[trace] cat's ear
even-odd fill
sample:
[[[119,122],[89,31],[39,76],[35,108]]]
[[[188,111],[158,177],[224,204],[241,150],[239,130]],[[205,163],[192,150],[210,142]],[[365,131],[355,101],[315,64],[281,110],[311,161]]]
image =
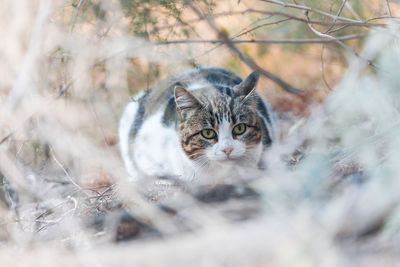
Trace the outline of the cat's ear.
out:
[[[176,85],[174,89],[174,94],[177,110],[179,112],[180,112],[201,107],[201,103],[199,99],[197,98],[189,91],[184,87],[180,85]]]
[[[257,72],[252,72],[248,77],[239,84],[233,87],[233,89],[236,95],[239,96],[247,96],[253,92],[255,90],[257,82],[258,82],[259,78],[259,73]]]

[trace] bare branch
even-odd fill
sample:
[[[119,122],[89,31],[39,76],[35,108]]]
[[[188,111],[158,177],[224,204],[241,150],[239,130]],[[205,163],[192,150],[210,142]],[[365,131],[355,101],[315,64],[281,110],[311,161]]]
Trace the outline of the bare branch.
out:
[[[313,20],[307,21],[306,19],[299,17],[286,13],[278,11],[269,11],[253,9],[249,8],[241,11],[223,12],[212,15],[210,18],[215,19],[219,17],[225,16],[242,15],[248,13],[253,13],[272,16],[281,16],[305,23],[309,23],[318,25],[331,26],[348,26],[373,27],[383,27],[388,24],[382,23],[367,23],[377,18],[372,18],[364,21],[360,20],[342,21],[340,20],[338,21],[339,16],[332,15],[330,16],[337,20],[335,22],[319,21]],[[190,24],[199,22],[204,20],[204,18],[196,18],[198,19],[193,19],[172,24],[165,25],[163,26],[157,27],[150,33],[153,33],[157,31]],[[397,17],[381,17],[378,19],[391,19]]]
[[[357,57],[363,60],[366,64],[375,67],[373,68],[377,68],[377,66],[370,60],[363,57],[352,48],[343,43],[342,41],[337,39],[337,38],[327,34],[323,33],[322,33],[314,28],[313,25],[309,24],[308,23],[309,28],[318,36],[324,38],[330,39],[334,41],[340,45],[344,48],[352,53]],[[308,15],[306,11],[306,15],[308,19]]]
[[[78,4],[75,7],[74,13],[72,17],[70,30],[70,33],[72,33],[75,26],[79,11],[80,8],[83,2],[83,0],[80,0]]]
[[[325,67],[324,56],[323,58],[325,48],[325,44],[322,45],[321,58],[321,71],[323,80],[325,84],[329,90],[332,90],[332,88],[327,81],[325,71]]]
[[[390,17],[392,17],[392,14],[389,2],[389,0],[386,0],[386,4],[388,11]]]
[[[244,43],[253,43],[276,44],[299,44],[322,43],[329,43],[338,41],[343,41],[362,38],[368,34],[353,34],[349,35],[337,37],[333,37],[329,38],[325,36],[324,38],[296,39],[261,39],[255,40],[257,39],[239,40],[233,40],[228,37],[230,43],[235,43],[239,44]],[[186,40],[180,39],[178,40],[164,41],[154,42],[151,44],[158,45],[183,44],[191,44],[195,43],[199,44],[210,43],[224,43],[227,41],[223,39],[196,40]]]
[[[343,0],[342,3],[342,4],[339,9],[337,13],[337,16],[339,16],[343,10],[343,8],[344,8],[347,1],[348,0]],[[329,29],[325,31],[325,33],[329,33],[335,25],[331,25]],[[337,20],[338,19],[334,19],[334,24]]]
[[[57,158],[55,155],[55,153],[53,148],[50,144],[49,146],[51,153],[53,159],[56,163],[62,170],[71,183],[72,184],[80,191],[87,195],[87,194],[81,186],[77,183],[74,180],[69,174],[68,172],[62,164]]]
[[[261,67],[251,58],[244,55],[231,41],[226,35],[226,33],[222,32],[214,22],[213,20],[206,16],[202,14],[202,12],[191,3],[189,3],[191,8],[199,17],[203,17],[208,23],[210,27],[214,30],[232,52],[238,56],[241,61],[251,68],[259,73],[275,82],[285,90],[291,93],[298,94],[302,93],[302,90],[294,87],[284,81],[274,74],[269,72]]]
[[[370,18],[366,20],[368,22],[376,20],[387,19],[393,19],[390,21],[394,22],[397,22],[398,24],[398,21],[400,18],[399,16],[391,16],[393,17],[387,16],[380,16],[376,17]]]
[[[359,20],[362,20],[361,16],[355,11],[349,3],[350,2],[346,2],[345,6],[351,13],[351,14]]]
[[[264,23],[253,27],[247,30],[242,31],[241,33],[237,34],[230,39],[234,39],[236,38],[244,35],[254,31],[260,28],[267,26],[274,25],[290,20],[292,18],[286,18],[284,19],[272,22]]]
[[[247,30],[245,30],[237,34],[230,38],[232,40],[251,32],[259,28],[267,26],[272,25],[278,24],[285,21],[290,20],[290,18],[286,18],[281,20],[268,23],[266,23],[259,25]],[[210,49],[195,57],[196,58],[198,58],[203,56],[209,53],[214,50],[223,45],[223,43],[221,43],[217,45]]]
[[[0,145],[4,143],[6,141],[14,134],[14,131],[13,131],[9,133],[0,140]]]
[[[164,25],[156,27],[150,32],[151,34],[156,32],[162,30],[168,29],[185,25],[187,25],[203,21],[205,19],[201,18],[198,18],[194,19],[190,19],[186,21],[180,21],[175,23],[169,24]],[[247,10],[238,11],[234,11],[222,12],[213,14],[213,18],[215,19],[215,18],[227,16],[242,15],[246,13],[251,13],[252,11],[252,9],[245,9]]]
[[[341,21],[355,23],[359,23],[363,21],[361,21],[352,19],[335,15],[333,15],[324,11],[319,10],[311,7],[294,4],[285,3],[277,0],[260,0],[260,1],[274,4],[282,6],[306,11],[315,13],[328,17]]]

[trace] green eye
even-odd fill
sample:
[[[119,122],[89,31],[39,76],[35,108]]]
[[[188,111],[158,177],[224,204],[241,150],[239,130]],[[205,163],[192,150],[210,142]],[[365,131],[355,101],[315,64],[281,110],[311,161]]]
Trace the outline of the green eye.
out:
[[[246,130],[247,126],[245,125],[247,124],[241,123],[237,125],[233,128],[232,133],[232,134],[238,136],[236,135],[240,135],[243,134]]]
[[[211,129],[205,129],[201,131],[201,134],[204,138],[209,139],[213,139],[217,137],[217,135],[215,131]]]

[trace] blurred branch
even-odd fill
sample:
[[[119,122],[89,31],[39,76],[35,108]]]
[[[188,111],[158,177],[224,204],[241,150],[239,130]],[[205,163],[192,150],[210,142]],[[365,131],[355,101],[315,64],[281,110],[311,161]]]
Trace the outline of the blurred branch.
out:
[[[231,38],[227,37],[230,43],[258,43],[281,44],[298,44],[321,43],[326,43],[335,42],[338,40],[343,41],[362,38],[368,34],[354,34],[350,35],[335,37],[328,38],[326,36],[322,38],[300,39],[266,39],[268,40],[262,39],[234,40]],[[158,45],[180,44],[207,43],[226,43],[226,39],[221,39],[199,40],[187,40],[180,39],[180,40],[163,41],[155,42],[151,44]]]
[[[20,125],[0,139],[0,145],[1,145],[6,141],[21,127],[30,119],[34,116],[38,114],[43,111],[46,106],[47,108],[47,105],[43,105],[45,106],[42,106],[38,109],[34,111],[27,117],[23,121]],[[72,84],[72,81],[66,84],[62,84],[59,88],[58,92],[57,93],[47,104],[49,104],[56,100],[65,94],[65,93]]]
[[[269,3],[279,5],[283,7],[287,7],[302,10],[319,14],[337,20],[346,22],[357,23],[362,23],[365,21],[361,21],[335,15],[326,12],[321,10],[306,6],[296,4],[292,4],[286,3],[276,0],[258,0],[260,1]]]
[[[200,18],[204,18],[207,22],[209,26],[213,29],[222,40],[227,47],[235,54],[239,57],[239,59],[252,69],[258,72],[276,83],[280,86],[285,90],[291,93],[299,94],[303,91],[287,83],[280,78],[274,74],[260,67],[253,59],[249,57],[244,55],[231,41],[228,37],[225,32],[221,31],[211,18],[206,16],[196,7],[192,3],[188,3],[191,8]]]
[[[332,90],[332,88],[329,84],[326,78],[325,69],[324,54],[325,48],[325,44],[322,45],[321,56],[321,70],[323,81],[326,86],[329,90]]]
[[[386,4],[388,11],[390,17],[392,17],[392,14],[389,2],[389,0],[386,0]]]
[[[7,180],[17,191],[21,193],[22,192],[26,193],[30,192],[30,188],[21,171],[19,168],[7,151],[3,150],[0,150],[0,170],[4,175],[7,179]]]
[[[78,16],[79,10],[84,0],[80,0],[78,4],[77,5],[73,5],[75,9],[74,12],[73,16],[72,17],[70,29],[70,33],[72,33],[74,29],[76,22]]]
[[[48,0],[41,0],[37,14],[33,25],[31,37],[22,64],[19,68],[18,74],[12,88],[8,94],[7,98],[3,105],[4,109],[3,110],[8,113],[12,113],[17,105],[19,104],[25,93],[28,89],[32,89],[32,78],[31,76],[33,68],[34,70],[37,66],[37,61],[39,57],[42,47],[44,40],[46,25],[48,19],[50,15],[51,5],[52,1]]]
[[[250,8],[240,11],[235,11],[216,13],[208,18],[215,19],[223,16],[227,16],[242,15],[248,13],[255,13],[264,15],[275,16],[282,16],[287,18],[305,23],[309,23],[318,25],[329,26],[348,26],[373,27],[383,27],[387,25],[386,23],[370,23],[369,21],[380,19],[384,19],[397,18],[395,17],[388,17],[384,16],[377,18],[371,18],[364,21],[357,20],[343,21],[338,21],[338,18],[343,18],[337,15],[330,15],[336,20],[333,22],[312,20],[308,21],[306,19],[292,15],[287,13],[276,11],[271,11],[259,10]],[[201,17],[200,18],[183,21],[176,23],[161,26],[154,29],[151,33],[155,33],[157,31],[171,28],[181,26],[187,25],[200,22],[206,20]]]
[[[1,139],[0,140],[0,145],[4,143],[6,141],[13,135],[14,131],[9,133]]]

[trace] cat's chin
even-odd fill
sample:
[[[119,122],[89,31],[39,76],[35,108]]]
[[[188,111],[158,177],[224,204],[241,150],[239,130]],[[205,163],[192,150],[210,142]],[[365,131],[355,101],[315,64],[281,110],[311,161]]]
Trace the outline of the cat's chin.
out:
[[[254,177],[258,177],[257,167],[250,163],[242,159],[228,159],[224,160],[215,160],[209,163],[208,168],[200,169],[191,177],[195,178],[191,181],[197,185],[208,185],[226,183],[234,183],[246,181],[254,179]]]

